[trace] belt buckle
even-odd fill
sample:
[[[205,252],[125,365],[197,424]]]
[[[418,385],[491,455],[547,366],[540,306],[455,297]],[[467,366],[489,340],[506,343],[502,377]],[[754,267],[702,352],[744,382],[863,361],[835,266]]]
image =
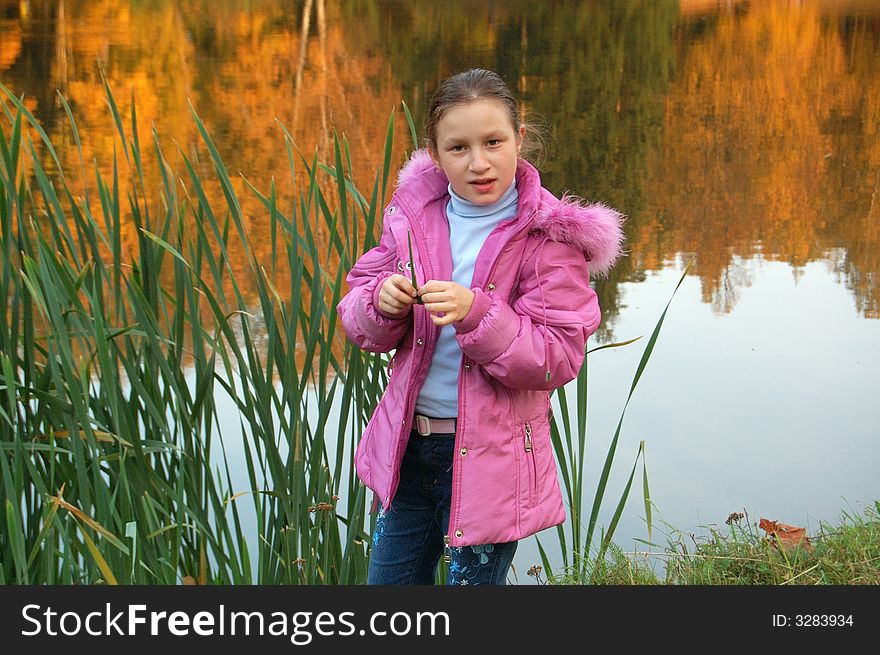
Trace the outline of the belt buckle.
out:
[[[418,434],[422,436],[428,436],[431,434],[431,430],[430,421],[428,417],[421,415],[415,415],[416,422],[416,426]]]

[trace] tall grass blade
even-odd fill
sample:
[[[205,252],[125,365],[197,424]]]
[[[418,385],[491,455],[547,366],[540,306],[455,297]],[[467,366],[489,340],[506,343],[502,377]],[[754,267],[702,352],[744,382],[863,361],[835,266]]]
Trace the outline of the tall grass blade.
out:
[[[664,320],[673,299],[689,271],[693,260],[690,261],[685,267],[677,284],[648,341],[641,357],[611,443],[603,468],[597,488],[592,507],[584,551],[588,553],[607,482],[616,449],[627,407],[639,380],[649,360]]]

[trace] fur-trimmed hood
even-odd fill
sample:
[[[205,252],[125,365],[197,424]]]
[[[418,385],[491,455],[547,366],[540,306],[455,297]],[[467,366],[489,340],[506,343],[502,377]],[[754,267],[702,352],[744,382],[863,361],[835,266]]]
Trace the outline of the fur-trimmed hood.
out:
[[[590,264],[591,275],[605,277],[622,253],[624,215],[603,203],[586,203],[575,195],[566,194],[558,199],[540,186],[540,178],[536,169],[526,160],[520,159],[517,169],[517,187],[520,192],[520,203],[532,203],[531,211],[524,213],[531,222],[530,232],[543,232],[550,240],[566,243],[580,249]],[[448,192],[448,180],[442,171],[436,168],[427,150],[416,150],[399,171],[397,182],[398,191],[427,200],[432,200]]]

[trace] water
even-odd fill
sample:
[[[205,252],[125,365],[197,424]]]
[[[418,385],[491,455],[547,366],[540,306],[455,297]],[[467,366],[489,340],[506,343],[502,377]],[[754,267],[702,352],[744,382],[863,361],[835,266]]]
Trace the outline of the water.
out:
[[[702,302],[699,281],[688,277],[674,299],[652,358],[627,412],[620,449],[624,462],[631,461],[640,439],[645,439],[652,497],[663,520],[684,531],[705,534],[698,526],[721,525],[733,511],[744,511],[756,523],[761,516],[806,527],[812,535],[823,521],[838,519],[841,510],[858,513],[878,494],[876,463],[880,457],[875,398],[877,382],[877,326],[859,315],[845,289],[829,274],[826,263],[809,264],[797,277],[786,264],[755,259],[744,263],[754,280],[732,313],[720,316]],[[605,454],[604,435],[612,434],[617,422],[613,413],[596,409],[620,406],[629,388],[629,379],[638,361],[639,349],[619,349],[597,352],[590,361],[593,381],[588,402],[593,409],[590,453],[594,462]],[[637,284],[625,284],[620,337],[649,333],[679,275],[667,269]],[[646,538],[640,492],[636,491],[619,532],[621,546],[630,538]],[[627,467],[622,465],[612,476],[613,488],[622,488]]]
[[[199,142],[186,99],[206,122],[232,172],[241,171],[261,189],[278,178],[282,197],[294,196],[278,122],[288,127],[305,153],[328,150],[334,127],[349,140],[356,179],[368,184],[379,159],[388,115],[404,99],[420,124],[426,97],[441,77],[478,65],[499,71],[521,97],[526,118],[543,124],[551,140],[542,172],[547,188],[607,202],[627,214],[628,257],[597,288],[606,318],[594,343],[650,334],[687,261],[695,262],[673,303],[651,361],[630,405],[600,521],[607,523],[641,441],[645,439],[652,496],[661,518],[687,533],[722,522],[735,510],[817,530],[819,520],[835,521],[843,509],[858,513],[880,493],[876,468],[880,445],[875,396],[880,378],[880,227],[880,1],[662,1],[508,3],[434,2],[129,0],[0,1],[0,80],[20,95],[43,122],[65,165],[76,170],[79,159],[54,90],[60,89],[71,102],[84,139],[83,158],[108,172],[112,155],[112,124],[102,97],[99,57],[125,115],[133,88],[138,102],[138,137],[148,144],[154,122],[173,166]],[[643,342],[591,356],[588,502],[624,403]],[[644,513],[637,484],[616,533],[624,549],[647,549]],[[515,561],[520,582],[538,558],[533,539],[522,545]],[[398,113],[395,158],[400,162],[410,137]],[[158,171],[146,170],[146,188],[159,188]],[[264,220],[255,212],[250,229],[258,234]]]

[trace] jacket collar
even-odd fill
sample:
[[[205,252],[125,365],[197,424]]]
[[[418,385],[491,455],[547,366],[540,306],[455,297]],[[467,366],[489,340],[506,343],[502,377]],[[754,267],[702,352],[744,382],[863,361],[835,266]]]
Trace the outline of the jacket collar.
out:
[[[516,176],[519,195],[517,219],[512,225],[515,232],[522,230],[546,235],[551,240],[567,243],[579,249],[590,263],[591,274],[604,277],[622,253],[624,215],[601,203],[588,204],[574,195],[566,194],[559,199],[542,188],[538,171],[527,160],[519,159]],[[448,194],[447,189],[449,182],[444,172],[436,167],[427,150],[421,149],[414,152],[398,174],[396,195],[417,215],[421,215],[428,204]]]

